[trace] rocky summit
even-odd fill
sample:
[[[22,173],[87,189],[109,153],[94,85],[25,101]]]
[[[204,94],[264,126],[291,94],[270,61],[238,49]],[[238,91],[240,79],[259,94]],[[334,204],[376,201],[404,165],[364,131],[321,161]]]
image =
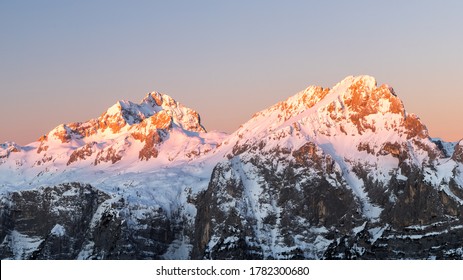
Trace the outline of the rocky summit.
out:
[[[29,145],[23,146],[11,142],[0,144],[0,258],[5,259],[463,259],[463,142],[450,142],[430,137],[426,127],[416,115],[407,112],[397,93],[389,85],[380,85],[370,76],[349,76],[332,88],[312,86],[256,114],[232,134],[205,131],[197,112],[161,93],[151,92],[139,103],[119,101],[97,118],[81,123],[62,124]]]

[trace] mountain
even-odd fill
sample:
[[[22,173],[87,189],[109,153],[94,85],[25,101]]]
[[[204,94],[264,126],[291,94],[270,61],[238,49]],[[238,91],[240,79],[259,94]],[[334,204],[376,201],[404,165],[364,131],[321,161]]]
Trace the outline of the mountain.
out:
[[[175,145],[174,141],[181,142],[197,141],[183,146],[174,147],[174,152],[191,157],[196,156],[203,152],[214,148],[217,143],[211,139],[202,137],[206,131],[200,123],[200,119],[197,112],[180,104],[167,95],[154,92],[149,94],[138,104],[121,100],[111,107],[98,118],[82,123],[73,123],[60,125],[39,139],[40,144],[36,152],[44,155],[40,164],[54,159],[47,155],[57,155],[57,149],[64,148],[72,151],[67,162],[67,165],[92,157],[94,166],[104,162],[116,163],[126,156],[132,156],[138,152],[138,159],[146,160],[159,157],[159,147],[165,144]],[[166,157],[172,161],[176,154],[171,154]],[[136,147],[130,148],[133,143],[140,144]]]
[[[80,259],[309,259],[433,259],[463,259],[463,142],[449,143],[429,136],[426,127],[416,115],[407,113],[402,102],[389,85],[377,85],[373,76],[346,77],[332,89],[313,86],[256,114],[231,135],[205,131],[197,113],[163,94],[150,92],[138,105],[121,100],[96,119],[83,123],[60,125],[38,141],[24,147],[5,142],[0,148],[0,193],[1,197],[0,254],[1,258]]]
[[[197,219],[200,230],[197,256],[205,255],[212,258],[227,258],[238,255],[247,258],[419,258],[445,257],[461,247],[460,241],[447,245],[433,243],[427,240],[445,234],[461,236],[462,191],[461,164],[445,156],[442,150],[430,139],[426,128],[416,116],[405,111],[402,102],[388,85],[377,87],[374,78],[366,76],[346,78],[332,89],[310,87],[287,100],[257,114],[226,140],[224,146],[228,146],[227,159],[222,161],[215,167],[208,189],[202,198],[204,205],[199,211],[209,213],[210,217]],[[396,240],[410,240],[417,241],[396,245]],[[441,237],[446,240],[454,240],[449,237]],[[227,218],[233,221],[223,223]],[[419,255],[414,255],[419,247]]]
[[[81,123],[61,124],[35,142],[23,147],[8,142],[0,147],[0,193],[1,201],[0,218],[0,257],[25,259],[32,258],[58,258],[63,259],[86,258],[160,258],[170,246],[178,246],[174,237],[185,230],[179,227],[190,216],[194,215],[196,209],[187,200],[190,192],[204,188],[212,168],[204,164],[189,164],[192,160],[206,155],[215,149],[226,135],[218,132],[206,132],[200,121],[198,113],[182,105],[167,95],[153,92],[148,94],[139,104],[125,101],[118,102],[97,118]],[[185,259],[188,253],[171,253]],[[153,241],[154,236],[159,236],[159,240]],[[60,229],[58,237],[54,229]],[[54,252],[57,246],[60,253]]]

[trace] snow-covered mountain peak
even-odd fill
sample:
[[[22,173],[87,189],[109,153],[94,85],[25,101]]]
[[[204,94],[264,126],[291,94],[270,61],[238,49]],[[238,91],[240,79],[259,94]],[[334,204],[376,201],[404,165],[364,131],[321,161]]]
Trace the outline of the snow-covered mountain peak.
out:
[[[353,162],[365,165],[380,166],[382,174],[397,172],[399,163],[406,161],[413,165],[421,166],[444,156],[434,143],[429,139],[427,129],[415,114],[406,114],[403,103],[390,86],[386,85],[377,86],[376,80],[370,76],[351,76],[346,78],[331,89],[311,86],[284,101],[280,102],[269,108],[258,113],[227,140],[229,148],[227,156],[241,155],[244,151],[249,149],[258,153],[263,153],[279,150],[283,153],[289,151],[298,149],[307,145],[315,145],[319,151],[336,159],[341,169],[351,165],[346,162]],[[382,180],[388,181],[391,177],[387,175]]]
[[[296,122],[315,122],[313,128],[322,133],[337,127],[338,132],[351,135],[373,133],[379,130],[393,130],[402,135],[406,135],[409,139],[417,136],[424,139],[428,137],[427,129],[421,122],[418,117],[412,114],[406,114],[403,103],[390,86],[385,84],[378,87],[375,78],[366,75],[362,76],[350,76],[346,78],[331,89],[315,86],[311,86],[284,101],[280,102],[269,108],[258,113],[247,123],[240,128],[237,133],[241,135],[247,131],[259,132],[272,130],[291,125]]]
[[[365,85],[370,89],[373,89],[377,87],[377,83],[375,78],[371,76],[367,75],[359,75],[357,76],[348,76],[338,83],[333,87],[333,90],[338,91],[345,91],[345,89],[350,87],[352,84],[361,83]]]
[[[350,126],[355,130],[349,134],[362,134],[385,129],[394,131],[401,135],[405,135],[409,139],[415,137],[423,139],[428,137],[428,133],[426,128],[416,115],[406,113],[403,103],[390,86],[385,84],[377,86],[376,81],[373,77],[367,76],[359,76],[357,77],[348,77],[334,87],[328,96],[331,96],[330,100],[321,105],[318,109],[318,113],[326,115],[333,121],[338,124],[343,123],[344,127]]]
[[[316,175],[311,175],[311,180],[318,176],[327,181],[334,187],[347,186],[361,203],[361,214],[373,223],[379,221],[383,209],[370,193],[366,186],[371,186],[373,181],[381,189],[395,179],[406,180],[401,174],[408,174],[412,170],[431,169],[447,159],[441,150],[429,139],[427,130],[416,115],[406,113],[403,103],[390,86],[386,85],[377,86],[376,80],[370,76],[351,76],[346,78],[331,89],[311,86],[301,92],[258,113],[225,141],[224,146],[228,150],[224,153],[229,162],[223,165],[234,169],[246,183],[256,177],[254,184],[266,181],[270,173],[256,171],[263,167],[274,172],[286,170],[283,161],[290,166],[316,166],[321,171]],[[435,185],[439,184],[436,178],[428,178]],[[241,167],[235,162],[241,162]]]
[[[385,114],[389,112],[395,114],[405,114],[403,105],[401,101],[397,96],[392,88],[388,85],[384,84],[378,87],[374,77],[364,75],[362,76],[349,76],[335,86],[332,91],[332,94],[336,95],[338,100],[352,113],[356,114],[367,115],[377,113]]]
[[[100,117],[81,123],[79,122],[59,125],[48,133],[46,136],[40,138],[39,141],[57,141],[63,143],[68,143],[72,140],[78,140],[91,137],[91,139],[118,138],[122,133],[133,132],[142,129],[146,131],[146,128],[151,129],[167,129],[175,126],[188,131],[197,132],[204,132],[206,131],[201,124],[199,114],[194,110],[184,106],[168,95],[156,92],[151,92],[139,103],[122,100],[117,102],[103,113]]]
[[[105,129],[109,126],[114,133],[119,132],[121,128],[127,125],[131,125],[140,123],[144,120],[162,111],[164,113],[172,118],[172,122],[183,129],[196,132],[205,132],[205,128],[201,125],[199,115],[196,111],[186,107],[181,104],[168,95],[157,92],[152,92],[147,94],[145,98],[138,104],[133,103],[129,101],[119,101],[111,107],[98,119],[103,122],[102,128]],[[106,124],[107,121],[109,125]]]
[[[138,103],[122,100],[117,102],[98,117],[85,122],[78,122],[58,125],[47,134],[39,138],[38,142],[32,143],[26,149],[30,155],[23,164],[30,167],[37,167],[38,172],[49,170],[49,166],[94,166],[107,163],[115,164],[121,162],[125,165],[154,159],[158,162],[173,164],[176,160],[183,161],[189,161],[212,150],[221,142],[225,135],[218,133],[207,133],[201,124],[199,115],[196,111],[181,104],[168,95],[156,92],[150,92]],[[8,158],[14,151],[21,151],[21,147],[5,146],[0,148],[0,157]],[[18,153],[17,158],[26,158],[23,153]]]

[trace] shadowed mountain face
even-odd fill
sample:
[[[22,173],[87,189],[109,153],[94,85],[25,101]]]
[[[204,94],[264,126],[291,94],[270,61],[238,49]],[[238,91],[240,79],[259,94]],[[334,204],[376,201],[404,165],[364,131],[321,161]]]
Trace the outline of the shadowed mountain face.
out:
[[[60,125],[38,141],[23,147],[10,142],[0,146],[0,242],[0,257],[18,259],[329,259],[463,259],[463,176],[462,143],[449,143],[429,137],[426,127],[417,116],[407,113],[401,101],[392,88],[386,85],[377,86],[374,78],[367,76],[346,78],[331,89],[312,86],[286,100],[256,114],[231,135],[205,131],[196,112],[180,104],[165,94],[149,93],[139,104],[123,101],[117,103],[96,119],[83,123]]]

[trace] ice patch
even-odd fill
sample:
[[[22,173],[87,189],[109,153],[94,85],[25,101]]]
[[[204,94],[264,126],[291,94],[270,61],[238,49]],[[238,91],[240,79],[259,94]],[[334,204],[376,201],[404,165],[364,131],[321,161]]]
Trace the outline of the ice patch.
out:
[[[361,226],[355,227],[352,231],[354,235],[355,235],[364,230],[367,222],[364,222]]]
[[[375,243],[377,239],[381,237],[383,233],[389,226],[387,223],[384,227],[376,227],[368,230],[369,233],[371,237],[369,241],[371,242],[371,244]]]
[[[66,233],[65,229],[62,225],[58,224],[56,224],[51,231],[50,234],[54,236],[61,237],[65,235]]]
[[[408,179],[409,178],[403,175],[399,174],[396,176],[396,178],[397,180],[402,181],[407,181]]]

